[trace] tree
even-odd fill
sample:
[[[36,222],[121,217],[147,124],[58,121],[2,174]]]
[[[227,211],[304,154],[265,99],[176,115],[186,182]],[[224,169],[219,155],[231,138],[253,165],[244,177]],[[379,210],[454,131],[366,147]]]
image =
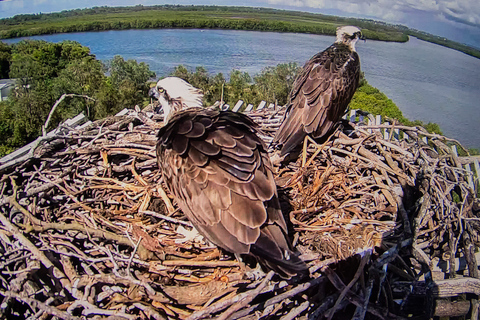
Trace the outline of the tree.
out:
[[[255,77],[255,81],[262,99],[266,101],[274,101],[281,105],[288,103],[288,98],[294,82],[300,69],[296,63],[286,63],[284,64],[280,64],[275,67],[267,67],[263,69],[259,75]]]
[[[143,62],[139,63],[135,60],[129,60],[125,61],[122,56],[116,55],[115,57],[106,63],[108,73],[109,73],[113,85],[118,87],[126,80],[130,81],[136,88],[142,92],[142,94],[146,94],[149,89],[146,85],[147,81],[155,77],[157,75],[152,71],[151,71],[148,65]]]
[[[0,41],[0,79],[4,79],[9,77],[10,68],[11,50],[11,46]]]

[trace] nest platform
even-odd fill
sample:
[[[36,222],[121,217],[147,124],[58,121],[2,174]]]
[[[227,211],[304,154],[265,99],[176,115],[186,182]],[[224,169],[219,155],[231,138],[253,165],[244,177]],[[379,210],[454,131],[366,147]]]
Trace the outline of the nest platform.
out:
[[[161,125],[160,116],[136,109],[121,115],[71,128],[65,124],[37,141],[26,155],[0,163],[0,311],[2,318],[35,319],[306,319],[423,319],[434,317],[478,318],[480,286],[478,262],[480,204],[471,185],[472,175],[447,145],[451,139],[425,132],[423,128],[346,122],[325,144],[308,143],[297,159],[275,173],[279,194],[295,248],[307,263],[311,274],[309,278],[284,280],[269,272],[250,279],[233,256],[214,247],[195,232],[162,184],[155,157],[156,132]],[[266,109],[248,113],[259,124],[267,144],[280,124],[284,110]]]

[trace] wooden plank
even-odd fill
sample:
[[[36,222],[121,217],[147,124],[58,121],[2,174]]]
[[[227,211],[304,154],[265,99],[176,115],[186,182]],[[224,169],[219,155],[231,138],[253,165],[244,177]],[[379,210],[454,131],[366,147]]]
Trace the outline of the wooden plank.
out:
[[[372,115],[369,115],[367,123],[368,126],[374,125],[375,118],[374,120],[373,117],[370,116]],[[372,133],[372,129],[367,129],[368,134],[369,133]]]
[[[68,119],[64,122],[66,126],[75,127],[78,125],[83,123],[88,120],[86,116],[82,113],[80,113],[80,114],[74,117],[75,118]]]
[[[389,140],[390,135],[390,131],[389,133],[390,128],[385,128],[384,131],[384,138],[385,140]],[[388,122],[383,123],[386,125],[387,125],[391,124]]]
[[[452,145],[451,149],[454,155],[457,156],[458,156],[457,148],[456,145]]]
[[[93,123],[92,121],[88,121],[83,124],[76,127],[74,128],[77,130],[83,129],[84,128],[88,126]]]
[[[0,159],[0,164],[5,164],[13,160],[18,159],[26,155],[30,151],[32,147],[36,147],[38,145],[38,141],[42,139],[42,135],[34,141],[20,148]],[[89,119],[82,113],[72,118],[68,119],[63,123],[66,127],[75,128],[83,123]],[[47,133],[46,136],[53,136],[57,134],[59,127]]]
[[[356,110],[350,110],[350,120],[351,122],[355,122],[356,118]]]
[[[400,133],[399,129],[394,129],[393,132],[393,140],[395,141],[399,141],[400,139]]]
[[[245,112],[250,112],[253,108],[253,104],[248,104],[245,110]]]
[[[274,109],[275,108],[275,104],[274,103],[270,103],[268,107],[268,109]]]
[[[381,115],[376,115],[375,120],[375,125],[380,125],[381,123]],[[379,128],[374,130],[378,132],[382,133],[381,132],[381,129]]]
[[[115,116],[122,116],[127,114],[129,110],[130,109],[125,108],[124,109],[117,113]]]
[[[261,101],[256,110],[261,110],[265,107],[266,103],[265,101]]]
[[[474,163],[475,175],[474,173],[475,181],[476,191],[478,194],[478,188],[480,188],[480,167],[479,160],[476,160],[472,163]]]
[[[475,187],[473,177],[473,173],[471,169],[470,164],[467,164],[463,167],[466,169],[467,173],[467,180],[468,184],[472,190],[475,190]]]
[[[234,107],[232,111],[234,112],[238,112],[243,104],[244,101],[242,100],[238,100]]]

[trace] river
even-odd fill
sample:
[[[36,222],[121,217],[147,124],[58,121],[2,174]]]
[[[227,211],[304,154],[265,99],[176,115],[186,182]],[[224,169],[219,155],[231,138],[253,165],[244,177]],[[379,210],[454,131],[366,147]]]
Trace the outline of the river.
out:
[[[406,117],[412,120],[419,120],[438,123],[446,136],[457,139],[466,147],[480,148],[480,135],[477,130],[480,126],[480,60],[448,48],[411,38],[407,43],[399,43],[374,41],[358,42],[357,48],[365,76],[369,83],[378,88],[396,103]],[[247,72],[252,76],[266,67],[288,62],[297,62],[300,66],[313,55],[329,46],[335,39],[331,36],[283,33],[222,30],[168,29],[155,30],[149,29],[60,34],[36,36],[30,38],[56,42],[67,40],[74,40],[90,48],[99,60],[107,60],[117,55],[149,64],[151,69],[159,76],[164,76],[171,72],[175,66],[182,64],[189,67],[204,66],[211,73],[223,72],[226,76],[233,69]],[[8,43],[16,42],[21,39],[3,40]]]

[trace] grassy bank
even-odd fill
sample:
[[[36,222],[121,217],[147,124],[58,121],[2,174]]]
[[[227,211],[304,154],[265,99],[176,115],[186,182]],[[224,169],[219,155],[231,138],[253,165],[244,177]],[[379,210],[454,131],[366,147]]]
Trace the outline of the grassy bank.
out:
[[[300,12],[278,10],[262,8],[235,7],[199,6],[177,6],[165,5],[146,7],[142,6],[130,7],[98,7],[90,9],[73,10],[47,14],[22,15],[0,20],[0,39],[12,38],[55,33],[154,28],[202,28],[265,31],[289,32],[334,35],[336,28],[340,25],[353,24],[362,28],[366,37],[374,40],[403,42],[408,41],[408,36],[402,31],[397,30],[391,26],[367,20],[355,19]]]

